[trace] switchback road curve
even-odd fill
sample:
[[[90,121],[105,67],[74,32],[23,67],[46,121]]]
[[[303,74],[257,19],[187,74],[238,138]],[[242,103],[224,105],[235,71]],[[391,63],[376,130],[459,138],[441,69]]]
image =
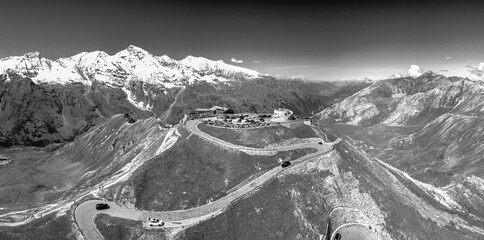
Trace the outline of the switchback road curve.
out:
[[[75,210],[75,218],[78,225],[84,236],[89,240],[93,240],[104,239],[100,232],[96,228],[94,221],[95,216],[100,213],[104,213],[114,217],[146,222],[148,218],[158,218],[165,222],[164,228],[173,228],[191,226],[219,214],[234,201],[256,190],[273,177],[286,168],[277,166],[225,196],[217,200],[201,206],[189,209],[163,212],[158,212],[140,211],[126,208],[109,201],[95,200],[86,201],[77,206]],[[204,139],[219,145],[245,152],[252,155],[272,155],[280,151],[289,151],[299,149],[315,148],[317,152],[303,156],[291,162],[294,166],[306,160],[333,150],[333,143],[326,143],[323,141],[321,145],[317,142],[304,143],[274,148],[252,148],[233,144],[216,138],[198,129],[199,120],[194,120],[186,122],[186,128],[192,133]],[[95,206],[100,203],[106,203],[110,205],[110,209],[97,211]]]

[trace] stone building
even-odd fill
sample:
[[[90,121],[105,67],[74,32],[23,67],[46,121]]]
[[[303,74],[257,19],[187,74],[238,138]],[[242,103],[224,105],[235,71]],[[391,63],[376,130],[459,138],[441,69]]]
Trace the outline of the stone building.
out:
[[[282,108],[281,108],[273,110],[275,111],[271,119],[271,122],[286,122],[294,119],[293,113],[291,110]]]

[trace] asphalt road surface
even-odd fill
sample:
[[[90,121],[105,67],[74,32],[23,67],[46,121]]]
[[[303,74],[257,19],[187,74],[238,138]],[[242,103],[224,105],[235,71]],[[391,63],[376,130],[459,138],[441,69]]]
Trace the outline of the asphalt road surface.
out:
[[[336,230],[333,234],[331,240],[335,240],[336,235],[340,233],[340,240],[376,240],[377,238],[375,234],[372,230],[368,224],[368,226],[357,224],[349,224],[337,229]]]
[[[97,200],[91,200],[81,203],[75,210],[75,218],[79,227],[86,239],[91,240],[104,239],[100,232],[96,228],[94,221],[95,216],[100,213],[104,213],[109,215],[115,217],[146,222],[149,217],[153,218],[157,218],[165,222],[164,228],[169,228],[184,227],[196,224],[223,212],[225,208],[238,199],[256,190],[265,183],[280,172],[288,168],[277,166],[239,188],[222,198],[199,207],[183,210],[160,212],[139,211],[125,208],[112,202]],[[315,148],[318,152],[312,153],[292,161],[293,166],[298,164],[306,160],[325,153],[333,149],[333,144],[315,142],[285,146],[278,148],[253,148],[236,145],[216,138],[198,129],[197,126],[201,121],[195,120],[186,122],[186,128],[191,132],[207,140],[225,147],[233,148],[253,155],[272,155],[280,151],[289,151],[299,149]],[[110,209],[97,211],[94,206],[99,203],[105,203],[109,205]]]

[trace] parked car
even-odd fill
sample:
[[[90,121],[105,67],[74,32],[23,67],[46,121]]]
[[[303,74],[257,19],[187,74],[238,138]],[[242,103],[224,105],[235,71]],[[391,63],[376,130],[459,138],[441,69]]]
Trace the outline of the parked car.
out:
[[[323,144],[320,140],[319,144],[322,145]]]
[[[334,238],[334,240],[341,240],[341,234],[337,233],[336,234]]]
[[[107,204],[102,203],[100,204],[96,204],[96,210],[105,210],[110,208],[111,207]]]
[[[159,220],[160,219],[152,218],[148,218],[148,225],[152,227],[159,227],[164,226],[165,223],[164,222]]]
[[[281,167],[283,168],[287,167],[291,165],[290,161],[284,161],[283,163],[282,161]]]

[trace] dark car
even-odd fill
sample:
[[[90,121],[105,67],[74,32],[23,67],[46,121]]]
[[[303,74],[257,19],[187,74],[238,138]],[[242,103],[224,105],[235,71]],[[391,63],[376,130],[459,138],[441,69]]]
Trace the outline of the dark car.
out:
[[[290,166],[291,165],[290,161],[284,161],[281,165],[281,167],[285,168],[286,167]]]
[[[335,233],[337,234],[335,235],[334,240],[341,240],[341,235],[339,233]]]
[[[319,144],[322,145],[323,144],[320,140]]]
[[[108,204],[100,203],[102,204],[96,204],[96,210],[103,210],[108,209],[110,208]]]

